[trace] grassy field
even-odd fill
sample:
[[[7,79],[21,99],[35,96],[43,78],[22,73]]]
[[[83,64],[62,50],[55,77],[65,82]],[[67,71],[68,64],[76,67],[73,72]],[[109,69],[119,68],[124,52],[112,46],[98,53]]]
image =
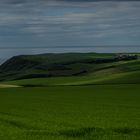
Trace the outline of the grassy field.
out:
[[[63,77],[43,78],[37,78],[29,79],[17,80],[5,82],[2,83],[6,85],[6,84],[16,86],[34,87],[37,86],[56,86],[61,85],[59,86],[74,85],[98,85],[96,84],[102,85],[107,84],[105,85],[118,84],[140,84],[140,73],[139,71],[129,72],[120,73],[116,74],[110,74],[112,75],[108,74],[112,72],[113,71],[105,71],[105,73],[100,72],[83,76],[79,76]]]
[[[115,59],[116,54],[103,54],[89,53],[85,54],[77,53],[70,53],[66,54],[54,54],[34,55],[13,57],[0,66],[0,140],[140,140],[140,83],[140,59],[123,60]]]
[[[140,140],[140,97],[139,90],[140,92],[139,84],[131,84],[127,85],[123,84],[124,85],[103,85],[81,86],[61,86],[26,88],[18,87],[20,88],[4,88],[0,89],[0,139],[5,140],[71,140],[134,140]]]
[[[69,62],[67,59],[65,60],[68,64],[67,68],[71,68],[67,70],[70,75],[66,76],[61,75],[61,73],[66,73],[65,69],[61,69],[56,72],[55,70],[55,73],[60,73],[60,76],[55,76],[45,77],[45,75],[38,78],[36,77],[32,78],[28,77],[20,79],[16,79],[17,73],[19,73],[21,73],[19,75],[26,73],[26,71],[30,71],[32,73],[35,71],[33,70],[27,69],[27,66],[25,66],[26,70],[24,73],[22,68],[18,70],[18,71],[15,75],[15,71],[12,73],[1,73],[2,77],[8,78],[7,80],[2,80],[1,83],[3,84],[25,86],[44,86],[63,85],[77,85],[106,84],[140,84],[140,59],[128,61],[121,61],[115,62],[101,63],[97,64],[91,63],[90,64],[81,62],[75,63],[72,61],[70,56],[70,58]],[[84,70],[82,71],[86,70],[88,72],[77,75],[70,74],[71,72],[75,73],[78,69],[78,71]],[[13,63],[8,64],[10,60],[5,64],[8,71],[11,71],[10,67],[11,69]],[[96,55],[91,53],[94,57],[105,57],[105,54],[100,54]],[[80,53],[80,56],[85,57],[87,55],[91,56],[88,54],[81,55]],[[63,55],[62,55],[60,60],[56,60],[58,61],[62,61]],[[44,62],[46,64],[45,67],[48,68],[48,63]],[[54,55],[53,61],[56,61]],[[73,63],[69,63],[70,59]],[[37,66],[33,66],[34,70],[36,67]],[[9,78],[13,78],[14,79],[9,80]],[[111,57],[107,55],[106,55],[106,57]],[[43,70],[46,72],[47,74],[47,70]],[[28,59],[27,55],[25,58]],[[18,64],[16,63],[17,64],[13,66],[17,66]],[[35,57],[39,57],[38,55]],[[31,57],[30,59],[33,57],[29,56]],[[41,63],[37,64],[40,65],[40,64]],[[52,64],[51,67],[53,67]],[[79,58],[82,59],[81,57]],[[51,59],[53,58],[48,58]]]
[[[111,59],[116,55],[114,54],[108,54],[88,53],[63,53],[61,54],[49,54],[31,55],[27,55],[15,56],[8,60],[3,64],[0,67],[0,81],[2,81],[6,80],[6,81],[18,79],[25,79],[45,77],[65,76],[80,75],[84,73],[89,73],[95,69],[96,67],[93,61],[92,65],[88,63],[97,59]]]
[[[93,74],[96,75],[101,75],[106,74],[106,76],[111,75],[115,73],[117,74],[119,73],[126,72],[139,71],[140,69],[140,62],[139,55],[137,55],[131,54],[122,58],[117,54],[109,54],[89,53],[66,53],[62,54],[47,54],[35,55],[15,56],[8,60],[0,66],[0,81],[9,81],[16,80],[29,79],[36,78],[65,77],[69,77],[89,75]]]

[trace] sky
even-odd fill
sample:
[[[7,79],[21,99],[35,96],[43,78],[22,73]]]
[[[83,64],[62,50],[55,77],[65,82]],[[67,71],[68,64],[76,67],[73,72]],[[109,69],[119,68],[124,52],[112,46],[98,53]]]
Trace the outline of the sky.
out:
[[[97,46],[126,45],[136,45],[140,46],[140,1],[138,0],[76,0],[0,0],[0,48],[17,48],[40,47],[46,47],[63,46]]]

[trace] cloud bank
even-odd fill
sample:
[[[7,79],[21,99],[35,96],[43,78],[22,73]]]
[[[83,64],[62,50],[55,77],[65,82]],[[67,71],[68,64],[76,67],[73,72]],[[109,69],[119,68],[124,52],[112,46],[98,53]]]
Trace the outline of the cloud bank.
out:
[[[23,0],[4,0],[0,2],[0,47],[25,47],[54,46],[87,45],[93,46],[96,45],[140,45],[140,15],[139,17],[140,9],[140,4],[139,0],[90,0],[29,0],[31,1]]]

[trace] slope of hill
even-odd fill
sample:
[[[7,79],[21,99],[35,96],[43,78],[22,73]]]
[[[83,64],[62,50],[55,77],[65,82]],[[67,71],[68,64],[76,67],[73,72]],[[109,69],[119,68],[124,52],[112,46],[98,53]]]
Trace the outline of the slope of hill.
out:
[[[66,76],[79,75],[93,71],[94,67],[93,67],[95,59],[100,58],[109,58],[113,56],[115,54],[105,54],[87,53],[83,54],[79,53],[67,53],[65,54],[50,54],[34,55],[30,55],[16,56],[10,59],[0,66],[0,80],[6,80],[21,79],[25,79],[34,78],[60,76]]]
[[[41,55],[21,56],[17,56],[12,58],[2,65],[1,64],[0,71],[1,71],[0,78],[2,81],[2,83],[6,83],[10,84],[26,86],[38,86],[61,85],[79,85],[100,84],[129,84],[140,83],[140,78],[139,80],[140,72],[140,61],[139,59],[125,60],[121,60],[123,59],[117,60],[113,58],[115,58],[115,54],[107,54],[85,53],[83,54],[79,53],[70,53],[66,54],[45,54]]]

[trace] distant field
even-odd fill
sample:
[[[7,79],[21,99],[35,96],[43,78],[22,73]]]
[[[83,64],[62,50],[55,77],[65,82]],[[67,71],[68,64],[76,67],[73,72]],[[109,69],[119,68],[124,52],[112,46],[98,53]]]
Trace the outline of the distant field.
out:
[[[107,63],[102,62],[100,63],[87,62],[87,59],[84,58],[95,58],[92,60],[93,62],[96,57],[101,58],[105,58],[109,59],[114,55],[116,54],[103,54],[90,53],[86,54],[67,54],[55,55],[51,54],[47,55],[23,56],[22,55],[23,63],[20,67],[17,67],[18,63],[19,65],[18,59],[11,59],[7,62],[1,67],[0,68],[9,71],[1,73],[2,77],[6,78],[5,80],[1,80],[1,84],[6,84],[24,86],[42,86],[63,85],[88,85],[94,84],[92,85],[99,84],[140,84],[140,61],[139,59],[128,61],[107,62]],[[45,73],[48,74],[48,70],[50,66],[51,71],[54,75],[50,76],[42,75],[38,69],[42,68]],[[17,77],[25,74],[25,73],[30,75],[18,79]],[[57,63],[58,61],[61,65],[57,66],[56,62]],[[40,59],[43,59],[43,64],[42,64]],[[35,61],[36,62],[37,60],[37,64],[32,63]],[[84,73],[80,73],[82,71],[87,71]],[[17,70],[13,69],[13,65]],[[27,62],[24,59],[29,59]],[[66,74],[67,73],[69,75],[63,75],[64,73]],[[79,74],[74,74],[78,72],[79,71]],[[33,77],[36,75],[38,77]],[[39,60],[37,59],[39,56]],[[38,65],[38,61],[40,61],[39,63]],[[23,64],[27,63],[27,65]],[[58,74],[57,76],[54,74]],[[63,66],[62,64],[63,61]],[[33,74],[28,74],[31,73]]]
[[[106,76],[110,76],[113,74],[118,74],[126,72],[140,71],[140,62],[139,55],[131,54],[122,56],[117,54],[112,54],[86,53],[66,53],[62,54],[51,54],[29,55],[25,55],[17,56],[13,57],[0,66],[0,81],[9,81],[27,79],[39,78],[43,78],[66,77],[75,77],[92,75],[96,75],[97,77]]]
[[[140,101],[139,103],[140,95],[139,93],[140,89],[138,84],[134,84],[132,85],[109,85],[87,86],[65,86],[29,88],[10,88],[0,89],[0,139],[5,140],[60,140],[102,140],[140,140]]]
[[[44,78],[37,78],[29,79],[17,80],[5,82],[2,82],[6,85],[7,84],[18,86],[32,87],[37,86],[57,86],[62,85],[60,86],[69,85],[100,85],[109,84],[107,85],[114,84],[140,84],[140,73],[139,71],[127,72],[117,73],[113,73],[113,71],[108,70],[103,72],[98,72],[96,73],[83,76],[79,76],[63,77]],[[110,74],[111,73],[113,74]]]

